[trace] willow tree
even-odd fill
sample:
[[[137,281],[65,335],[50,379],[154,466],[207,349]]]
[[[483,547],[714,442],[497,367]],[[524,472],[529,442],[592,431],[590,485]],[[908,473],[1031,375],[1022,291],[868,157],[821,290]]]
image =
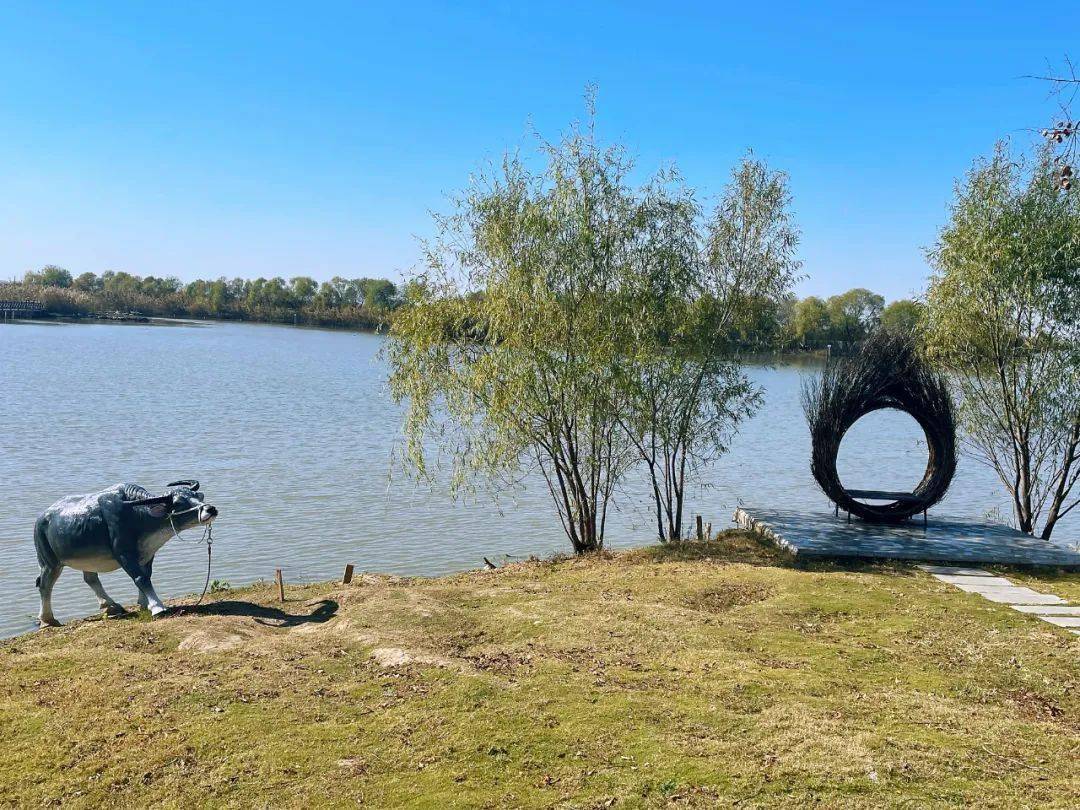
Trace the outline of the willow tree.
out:
[[[433,476],[432,458],[449,459],[451,485],[457,492],[483,479],[503,486],[535,468],[546,481],[564,530],[578,553],[602,548],[608,514],[617,485],[628,468],[643,463],[649,472],[660,539],[679,537],[687,483],[700,464],[723,452],[738,422],[752,411],[759,395],[732,359],[731,336],[786,294],[798,265],[791,257],[797,237],[790,223],[785,177],[750,159],[741,163],[713,212],[707,215],[678,172],[667,168],[637,187],[629,179],[633,167],[623,148],[598,146],[590,126],[542,148],[540,169],[514,155],[475,179],[448,215],[436,218],[438,234],[427,246],[425,273],[408,286],[406,301],[390,332],[391,391],[405,402],[406,466],[421,477]]]
[[[731,341],[745,323],[756,320],[761,310],[779,308],[789,295],[800,265],[795,256],[798,238],[791,211],[786,176],[770,170],[763,162],[747,158],[737,167],[713,211],[705,213],[689,191],[651,196],[654,226],[634,261],[626,266],[624,336],[627,342],[621,357],[622,390],[628,403],[627,434],[649,473],[658,537],[662,542],[681,538],[687,489],[703,468],[726,452],[740,423],[755,412],[762,394],[745,376]]]
[[[1080,474],[1080,197],[1061,188],[1059,170],[1048,149],[1029,160],[1012,156],[1001,144],[989,160],[978,161],[957,189],[950,219],[929,255],[935,269],[927,299],[925,325],[929,350],[952,371],[961,393],[961,421],[970,451],[995,471],[1010,494],[1018,528],[1033,535],[1042,520],[1041,537],[1049,539],[1057,523],[1080,503],[1076,487]]]
[[[426,271],[408,287],[406,303],[391,330],[388,348],[393,396],[407,402],[404,429],[406,466],[421,477],[435,474],[432,458],[449,459],[451,487],[457,492],[485,481],[501,486],[537,469],[546,481],[564,530],[577,553],[601,549],[615,485],[634,459],[617,412],[620,401],[613,362],[618,331],[616,302],[622,270],[650,225],[650,212],[627,178],[633,166],[622,149],[599,147],[590,129],[575,128],[561,142],[542,144],[541,169],[510,155],[498,167],[476,176],[448,215],[436,217],[437,235],[426,247]]]

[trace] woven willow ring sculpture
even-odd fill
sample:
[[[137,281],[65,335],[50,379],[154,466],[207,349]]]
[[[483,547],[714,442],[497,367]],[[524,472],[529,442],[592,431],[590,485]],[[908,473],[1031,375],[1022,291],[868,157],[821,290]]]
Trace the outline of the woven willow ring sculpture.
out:
[[[812,437],[812,474],[826,495],[840,508],[868,522],[881,523],[900,523],[941,501],[947,491],[956,469],[956,445],[954,407],[945,379],[930,368],[920,356],[910,336],[879,330],[867,339],[857,354],[830,362],[821,374],[803,383],[803,404]],[[924,476],[912,493],[877,493],[845,489],[837,472],[838,451],[845,434],[856,421],[869,413],[884,409],[894,409],[910,414],[925,432],[928,449],[928,462]],[[889,503],[869,504],[858,498],[885,499],[880,496],[889,496]]]

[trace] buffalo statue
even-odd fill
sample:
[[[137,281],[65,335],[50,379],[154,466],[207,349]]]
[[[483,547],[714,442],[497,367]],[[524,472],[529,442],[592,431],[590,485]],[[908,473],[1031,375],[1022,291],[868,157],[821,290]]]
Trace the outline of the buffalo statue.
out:
[[[65,497],[44,511],[37,520],[34,537],[40,571],[37,583],[41,601],[39,623],[41,627],[59,625],[52,611],[51,592],[64,567],[70,567],[83,572],[83,578],[98,598],[101,609],[112,615],[123,615],[124,608],[108,596],[97,575],[121,568],[131,577],[139,591],[139,605],[157,616],[167,611],[150,583],[154,556],[165,543],[186,529],[210,524],[218,514],[216,507],[205,504],[197,480],[180,480],[167,485],[165,494],[156,496],[141,486],[130,484],[118,484],[95,494]]]

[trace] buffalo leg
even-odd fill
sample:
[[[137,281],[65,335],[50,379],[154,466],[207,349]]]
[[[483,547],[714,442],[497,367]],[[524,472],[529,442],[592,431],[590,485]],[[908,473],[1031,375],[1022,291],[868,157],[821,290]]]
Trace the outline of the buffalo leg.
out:
[[[55,617],[52,610],[51,601],[52,590],[63,569],[62,565],[41,566],[41,573],[37,581],[41,603],[39,615],[39,627],[54,626],[62,625]]]
[[[148,610],[149,608],[149,603],[145,594],[139,589],[138,596],[138,604],[141,609]],[[152,578],[153,558],[143,566],[145,570],[146,576]]]
[[[144,601],[149,608],[152,616],[157,616],[165,613],[167,609],[158,597],[152,585],[150,577],[150,567],[139,563],[137,558],[125,556],[120,558],[121,567],[132,579],[140,592],[140,606]]]
[[[98,598],[99,608],[108,614],[113,616],[122,615],[126,612],[123,607],[108,596],[101,583],[98,574],[94,572],[86,571],[83,575],[84,580]]]

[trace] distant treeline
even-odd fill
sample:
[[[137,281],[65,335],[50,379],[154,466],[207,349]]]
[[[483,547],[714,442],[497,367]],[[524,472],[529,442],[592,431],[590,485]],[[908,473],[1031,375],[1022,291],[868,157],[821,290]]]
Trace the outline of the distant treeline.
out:
[[[55,314],[80,315],[119,312],[168,317],[214,318],[364,328],[387,327],[404,298],[402,289],[387,279],[367,278],[347,279],[339,277],[320,283],[309,277],[198,280],[185,284],[173,277],[136,276],[125,272],[85,273],[75,276],[61,267],[48,266],[39,271],[26,273],[22,282],[2,286],[0,298],[34,298],[43,301]],[[790,351],[823,349],[828,345],[841,352],[857,343],[879,324],[910,331],[915,329],[921,316],[921,304],[905,299],[885,305],[885,299],[863,287],[824,299],[813,296],[800,299],[791,297],[778,304],[768,303],[748,308],[752,314],[726,337],[746,351]]]
[[[379,328],[387,325],[401,301],[399,287],[387,279],[369,278],[348,279],[337,277],[321,284],[310,277],[275,278],[197,280],[186,284],[173,277],[137,276],[125,272],[83,273],[75,277],[65,268],[48,266],[39,271],[26,273],[21,283],[0,285],[0,298],[32,298],[43,301],[52,313],[73,316],[118,312],[167,317],[184,317],[241,320],[364,328]]]
[[[879,325],[910,332],[916,329],[922,316],[922,305],[914,300],[902,299],[886,305],[883,297],[865,288],[856,288],[826,299],[810,296],[801,299],[790,297],[779,304],[767,303],[752,309],[753,317],[739,327],[739,334],[732,336],[739,345],[748,350],[777,348],[783,351],[818,350],[830,345],[836,351],[845,351],[861,341]]]

